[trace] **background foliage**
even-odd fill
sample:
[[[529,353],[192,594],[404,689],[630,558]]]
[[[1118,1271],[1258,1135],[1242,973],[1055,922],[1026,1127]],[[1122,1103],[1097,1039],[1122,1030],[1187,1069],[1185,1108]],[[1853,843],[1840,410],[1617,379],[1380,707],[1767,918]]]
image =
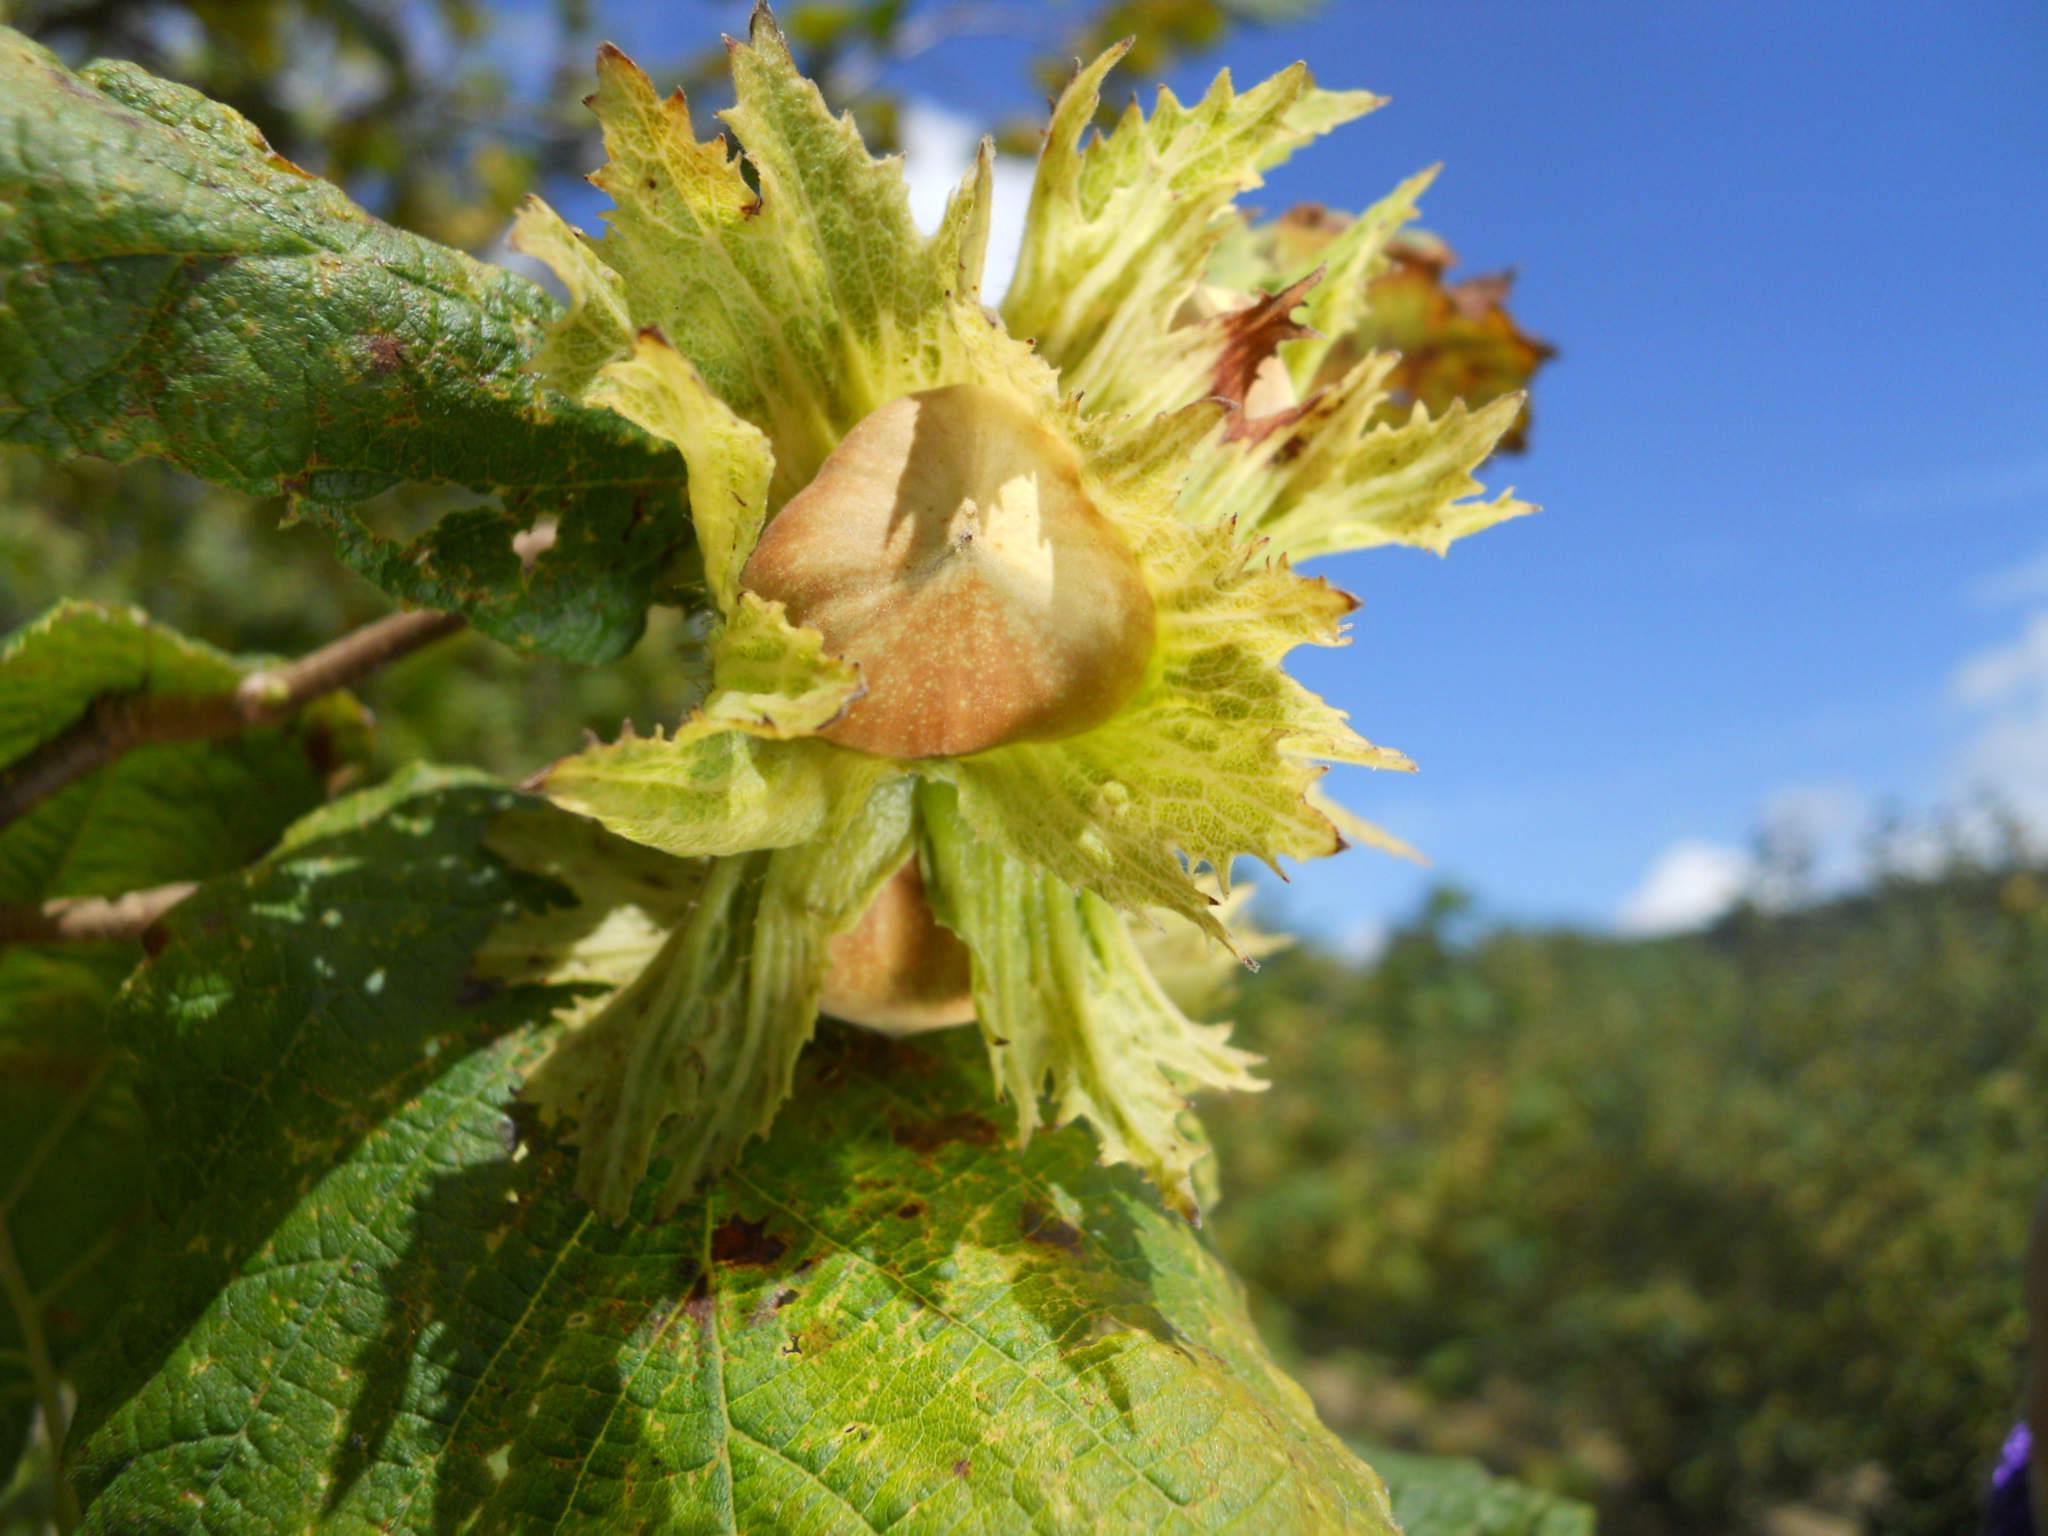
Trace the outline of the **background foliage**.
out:
[[[2015,1415],[2023,1342],[2018,1266],[2048,1144],[2041,1094],[2048,999],[2048,876],[2016,847],[1994,860],[1957,852],[1939,876],[1894,874],[1868,893],[1774,913],[1748,906],[1702,935],[1628,942],[1557,931],[1472,932],[1461,898],[1445,893],[1364,970],[1308,950],[1278,956],[1237,998],[1243,1039],[1272,1058],[1273,1093],[1210,1112],[1227,1185],[1218,1219],[1226,1251],[1266,1298],[1331,1423],[1373,1439],[1482,1456],[1494,1465],[1601,1502],[1609,1531],[1767,1529],[1774,1510],[1797,1505],[1858,1527],[1927,1533],[1974,1529],[1991,1460]]]

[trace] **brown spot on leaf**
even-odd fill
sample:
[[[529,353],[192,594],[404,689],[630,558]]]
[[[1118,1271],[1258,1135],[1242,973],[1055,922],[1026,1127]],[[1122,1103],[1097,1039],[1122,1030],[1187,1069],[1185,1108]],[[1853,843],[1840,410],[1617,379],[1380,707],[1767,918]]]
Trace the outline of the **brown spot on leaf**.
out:
[[[708,1326],[712,1319],[714,1304],[707,1273],[699,1273],[685,1301],[683,1311],[700,1326]]]
[[[971,1460],[964,1458],[953,1463],[952,1471],[955,1476],[964,1479],[971,1475]]]
[[[907,1220],[915,1219],[926,1214],[927,1208],[922,1202],[913,1200],[900,1207],[895,1214],[900,1218]]]
[[[726,1264],[764,1266],[773,1263],[786,1253],[788,1246],[782,1239],[766,1232],[764,1223],[753,1223],[735,1215],[717,1228],[712,1233],[711,1250],[713,1261]]]
[[[957,1141],[982,1146],[993,1144],[999,1137],[998,1129],[982,1116],[969,1112],[959,1112],[934,1120],[897,1123],[892,1136],[898,1145],[923,1153],[934,1151],[946,1144]]]
[[[403,364],[405,357],[404,345],[396,335],[384,332],[375,332],[363,338],[370,366],[376,374],[387,375],[395,371]]]
[[[1057,1248],[1077,1256],[1083,1251],[1083,1235],[1079,1230],[1039,1203],[1028,1201],[1021,1207],[1020,1232],[1027,1241]]]

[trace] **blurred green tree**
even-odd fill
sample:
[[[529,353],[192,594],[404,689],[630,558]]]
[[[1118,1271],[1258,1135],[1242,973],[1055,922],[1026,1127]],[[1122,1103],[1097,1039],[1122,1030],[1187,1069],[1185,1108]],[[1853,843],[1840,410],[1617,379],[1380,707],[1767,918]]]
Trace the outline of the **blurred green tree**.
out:
[[[2023,1336],[2018,1270],[2048,1137],[2040,1085],[2048,1059],[2048,877],[2018,845],[1990,858],[1959,847],[1939,877],[1888,876],[1871,892],[1786,911],[1744,907],[1707,933],[1633,942],[1529,929],[1461,935],[1462,898],[1440,894],[1369,971],[1304,948],[1279,957],[1237,999],[1242,1039],[1268,1055],[1275,1087],[1264,1104],[1222,1104],[1212,1119],[1227,1191],[1217,1215],[1224,1246],[1310,1360],[1304,1372],[1339,1428],[1432,1451],[1478,1453],[1500,1468],[1601,1501],[1609,1531],[1758,1529],[1774,1506],[1819,1506],[1856,1527],[1930,1535],[1974,1528],[1990,1462],[2015,1414]]]

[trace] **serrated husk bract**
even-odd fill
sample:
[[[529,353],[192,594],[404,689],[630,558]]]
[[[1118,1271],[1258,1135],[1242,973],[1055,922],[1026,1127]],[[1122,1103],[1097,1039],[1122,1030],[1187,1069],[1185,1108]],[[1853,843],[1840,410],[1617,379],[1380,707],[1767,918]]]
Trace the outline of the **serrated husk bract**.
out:
[[[1315,785],[1330,761],[1407,768],[1281,670],[1297,644],[1340,645],[1352,598],[1292,571],[1290,559],[1392,541],[1432,547],[1526,507],[1469,499],[1500,422],[1483,411],[1372,429],[1377,361],[1304,398],[1253,390],[1288,346],[1318,346],[1292,317],[1313,287],[1188,310],[1218,242],[1242,223],[1232,201],[1293,148],[1377,103],[1317,89],[1300,66],[1240,96],[1225,76],[1192,107],[1171,98],[1083,146],[1110,54],[1080,73],[1058,105],[1039,170],[1019,275],[998,317],[979,302],[991,180],[987,145],[930,238],[913,225],[899,163],[869,158],[849,117],[833,118],[763,9],[732,55],[738,102],[725,115],[745,150],[697,140],[680,97],[664,101],[623,54],[602,53],[595,97],[611,162],[595,179],[617,202],[602,242],[582,236],[537,202],[521,216],[516,243],[557,268],[574,299],[539,361],[558,388],[612,406],[684,453],[708,586],[721,617],[711,694],[672,734],[595,746],[552,767],[542,785],[557,803],[671,855],[715,862],[655,963],[559,1047],[532,1091],[584,1144],[581,1190],[616,1218],[651,1160],[664,1160],[663,1206],[768,1124],[822,995],[830,947],[913,859],[936,915],[966,944],[975,1011],[1024,1136],[1049,1092],[1054,1123],[1088,1119],[1108,1160],[1135,1162],[1190,1217],[1200,1134],[1184,1118],[1190,1092],[1257,1086],[1219,1027],[1192,1024],[1151,979],[1124,915],[1169,912],[1230,945],[1214,906],[1238,859],[1320,858],[1346,845]],[[974,735],[858,733],[852,726],[894,682],[886,665],[791,618],[791,608],[852,634],[802,580],[750,590],[747,567],[776,515],[813,485],[858,427],[912,399],[961,401],[1043,439],[1073,485],[1057,494],[1102,520],[1101,560],[1130,559],[1142,588],[1082,581],[1044,601],[1051,619],[1107,590],[1147,622],[1071,615],[1115,637],[1095,654],[1135,664],[1097,699]],[[1378,248],[1361,235],[1344,254],[1348,274],[1367,275]]]

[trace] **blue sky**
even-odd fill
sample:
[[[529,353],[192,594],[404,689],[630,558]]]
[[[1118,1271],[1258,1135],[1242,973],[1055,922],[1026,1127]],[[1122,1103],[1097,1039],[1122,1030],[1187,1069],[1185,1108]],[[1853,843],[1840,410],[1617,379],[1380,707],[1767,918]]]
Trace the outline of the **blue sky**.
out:
[[[2048,815],[2048,7],[2016,0],[1908,4],[1658,0],[1336,0],[1304,24],[1240,35],[1173,83],[1197,92],[1221,63],[1245,83],[1306,57],[1323,83],[1388,93],[1393,103],[1277,172],[1257,201],[1276,210],[1303,198],[1359,208],[1423,165],[1446,162],[1424,215],[1476,271],[1518,267],[1517,315],[1564,350],[1539,383],[1533,452],[1488,469],[1548,510],[1455,547],[1448,559],[1389,550],[1330,561],[1328,574],[1365,599],[1349,650],[1298,655],[1296,673],[1352,712],[1364,732],[1419,759],[1418,777],[1341,773],[1339,794],[1435,856],[1428,874],[1361,852],[1298,871],[1280,906],[1297,923],[1359,942],[1411,908],[1431,878],[1460,880],[1499,918],[1656,926],[1711,907],[1764,817],[1797,814],[1847,878],[1856,837],[1883,806],[1925,813],[1987,786]],[[984,120],[1032,106],[1015,44],[949,43],[893,79],[938,111]],[[727,7],[600,4],[605,29],[631,51],[675,57],[737,22]]]

